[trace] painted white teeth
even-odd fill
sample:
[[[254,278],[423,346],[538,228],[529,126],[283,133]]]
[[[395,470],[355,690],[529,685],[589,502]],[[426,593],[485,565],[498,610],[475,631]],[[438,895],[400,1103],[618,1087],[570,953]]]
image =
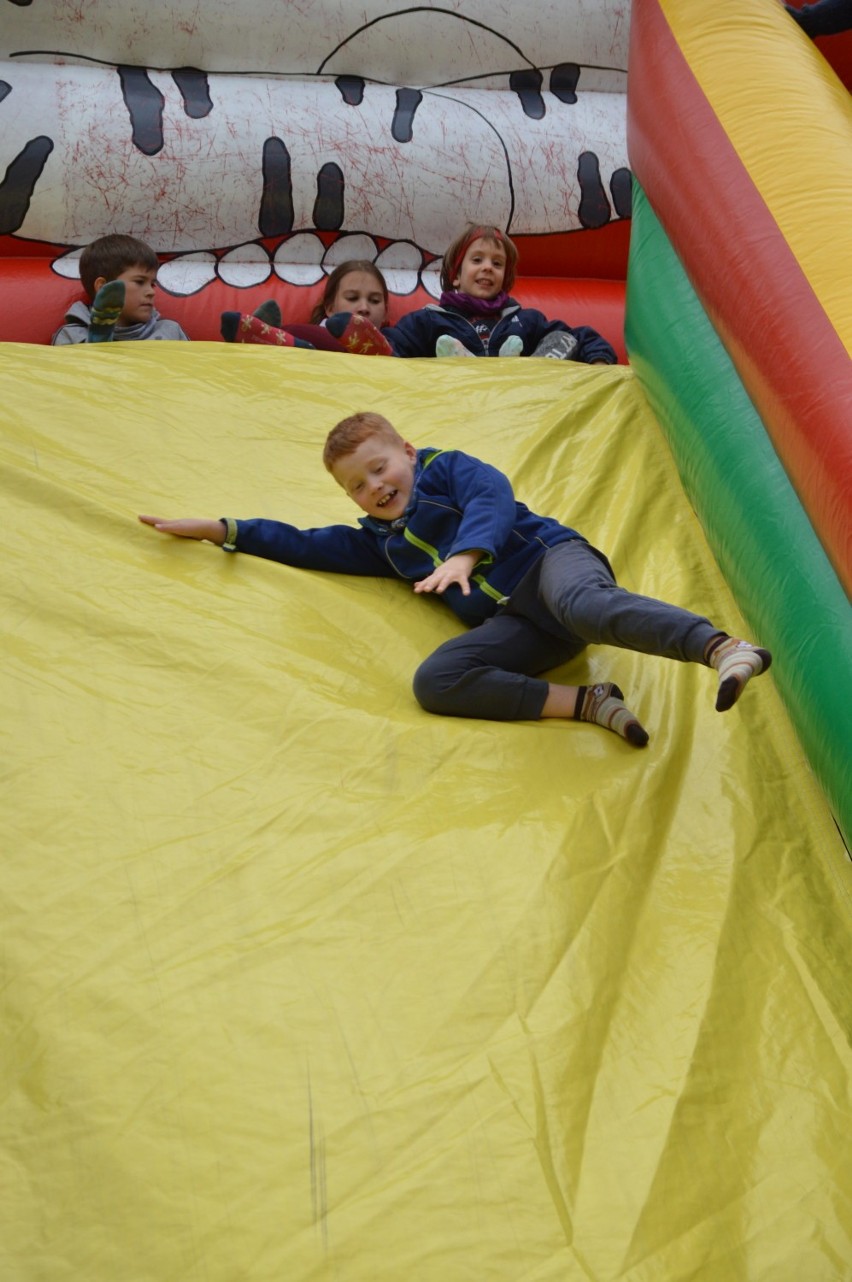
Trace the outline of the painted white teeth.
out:
[[[343,234],[328,249],[313,233],[298,233],[281,244],[271,257],[263,247],[255,243],[237,245],[218,259],[212,251],[194,251],[177,255],[162,265],[158,274],[158,283],[174,296],[188,296],[199,292],[218,278],[229,286],[248,289],[264,283],[274,276],[293,286],[312,287],[328,275],[339,262],[353,258],[375,261],[384,274],[391,293],[397,296],[412,295],[421,283],[436,299],[441,291],[432,283],[438,279],[434,264],[425,269],[420,251],[408,242],[391,243],[379,254],[374,239],[362,234]],[[52,265],[57,275],[74,280],[79,279],[79,260],[82,250],[78,248],[56,258]]]

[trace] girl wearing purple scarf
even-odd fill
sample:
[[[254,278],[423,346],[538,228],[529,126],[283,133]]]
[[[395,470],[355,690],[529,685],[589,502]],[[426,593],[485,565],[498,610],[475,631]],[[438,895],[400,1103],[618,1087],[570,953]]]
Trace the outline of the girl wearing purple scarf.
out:
[[[539,310],[524,308],[508,293],[515,280],[519,252],[510,238],[496,226],[469,224],[445,251],[441,271],[441,300],[402,317],[396,325],[381,330],[396,357],[498,356],[535,356],[597,364],[613,364],[618,359],[613,347],[591,327],[572,328],[560,320],[549,321]]]

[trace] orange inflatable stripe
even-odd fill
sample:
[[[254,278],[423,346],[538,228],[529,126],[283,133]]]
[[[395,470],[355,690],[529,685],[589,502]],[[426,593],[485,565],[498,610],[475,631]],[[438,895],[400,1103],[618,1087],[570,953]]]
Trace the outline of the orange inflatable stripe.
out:
[[[628,144],[631,163],[687,269],[695,287],[733,359],[822,542],[847,589],[852,594],[852,431],[842,406],[852,406],[852,370],[846,342],[826,310],[824,298],[814,289],[819,273],[804,270],[810,237],[802,217],[793,218],[793,198],[786,199],[788,232],[784,232],[705,93],[667,20],[668,9],[676,9],[683,29],[683,11],[697,12],[689,2],[660,5],[654,0],[638,0],[633,10]],[[707,82],[718,31],[715,27],[705,36],[702,57]],[[714,82],[730,72],[730,61],[713,72]],[[838,241],[838,212],[835,208],[831,241]],[[846,206],[852,210],[852,191]]]

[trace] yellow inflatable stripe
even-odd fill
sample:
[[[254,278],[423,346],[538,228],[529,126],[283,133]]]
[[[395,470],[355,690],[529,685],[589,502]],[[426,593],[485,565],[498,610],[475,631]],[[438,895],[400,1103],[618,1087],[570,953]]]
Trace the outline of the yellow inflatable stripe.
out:
[[[852,99],[813,45],[786,15],[781,4],[769,4],[764,0],[717,0],[711,8],[702,0],[660,0],[663,13],[702,90],[850,354],[852,350],[852,238],[847,234],[852,218]]]
[[[570,683],[617,679],[653,735],[642,753],[598,727],[550,722],[507,725],[424,714],[411,695],[411,675],[426,653],[461,629],[447,609],[399,582],[310,573],[157,534],[134,514],[268,515],[309,527],[360,515],[320,462],[327,429],[351,409],[379,409],[418,445],[467,450],[505,470],[531,507],[569,521],[608,552],[624,586],[683,602],[737,633],[746,628],[691,509],[634,371],[544,360],[386,360],[247,345],[142,342],[59,349],[0,343],[0,479],[3,525],[0,697],[6,786],[2,816],[0,1067],[0,1277],[5,1282],[463,1282],[829,1280],[846,1253],[848,1026],[846,854],[768,672],[729,714],[714,712],[715,675],[704,667],[598,646],[557,671]]]

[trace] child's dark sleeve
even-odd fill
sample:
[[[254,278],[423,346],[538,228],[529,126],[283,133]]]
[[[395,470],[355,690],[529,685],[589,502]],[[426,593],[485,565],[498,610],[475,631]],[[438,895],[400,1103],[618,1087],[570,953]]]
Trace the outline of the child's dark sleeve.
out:
[[[435,356],[435,343],[441,331],[436,322],[437,313],[428,308],[420,308],[400,318],[396,325],[383,327],[381,332],[393,349],[395,355],[406,358]]]
[[[266,519],[251,519],[232,522],[236,532],[235,543],[227,545],[227,550],[234,550],[300,568],[362,576],[397,577],[382,553],[374,536],[362,529],[341,525],[302,530],[287,524]]]
[[[86,342],[88,337],[88,327],[80,323],[66,321],[53,335],[51,339],[51,345],[58,346],[64,345],[81,344]]]
[[[577,338],[578,347],[573,359],[585,363],[603,362],[609,364],[617,364],[617,355],[610,343],[591,327],[583,326],[572,329],[573,335]]]

